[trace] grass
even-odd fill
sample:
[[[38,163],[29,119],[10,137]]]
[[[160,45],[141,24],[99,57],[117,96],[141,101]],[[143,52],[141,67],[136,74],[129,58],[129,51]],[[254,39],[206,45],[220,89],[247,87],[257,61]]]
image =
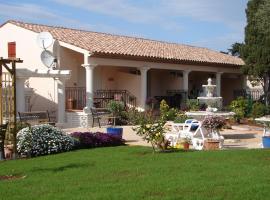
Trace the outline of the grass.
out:
[[[56,155],[46,156],[30,159],[0,162],[0,176],[8,175],[27,176],[22,179],[4,180],[0,180],[0,199],[31,199],[35,200],[50,199],[83,199],[114,199],[118,200],[123,199],[196,199],[200,200],[205,199],[253,199],[270,199],[270,150],[239,150],[204,152],[186,152],[160,153],[152,154],[151,149],[146,147],[133,147],[121,146],[123,147],[101,148],[75,151]]]

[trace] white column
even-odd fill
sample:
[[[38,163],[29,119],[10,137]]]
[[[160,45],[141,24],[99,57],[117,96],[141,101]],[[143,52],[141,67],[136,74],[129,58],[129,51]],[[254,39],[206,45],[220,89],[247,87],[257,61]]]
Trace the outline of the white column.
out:
[[[221,95],[221,76],[223,72],[217,72],[216,75],[216,93],[219,98]]]
[[[65,122],[65,104],[66,106],[65,97],[65,83],[66,79],[64,78],[60,78],[58,79],[57,80],[57,92],[58,100],[57,104],[58,108],[58,113],[57,111],[58,116],[57,120],[59,125],[63,125]]]
[[[183,71],[183,90],[187,92],[188,92],[189,86],[189,76],[190,70],[187,70]]]
[[[23,78],[17,77],[16,84],[16,104],[17,112],[25,112],[25,84],[26,78]]]
[[[86,107],[84,108],[84,112],[87,113],[91,112],[90,111],[90,108],[93,107],[94,90],[93,88],[94,84],[94,79],[93,74],[94,76],[94,71],[95,65],[85,64],[81,65],[85,68],[86,72]]]
[[[141,109],[144,110],[146,109],[146,105],[147,93],[147,71],[151,68],[147,67],[142,67],[141,69],[140,67],[141,77],[141,91],[140,89],[141,94],[140,105]]]

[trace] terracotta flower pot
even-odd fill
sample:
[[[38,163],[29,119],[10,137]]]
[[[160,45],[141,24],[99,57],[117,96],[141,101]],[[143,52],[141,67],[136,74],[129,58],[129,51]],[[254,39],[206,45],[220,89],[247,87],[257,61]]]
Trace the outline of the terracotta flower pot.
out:
[[[217,140],[206,140],[204,143],[204,150],[218,150],[219,148],[219,143],[221,143]]]
[[[189,150],[189,143],[188,142],[184,142],[183,145],[183,149],[185,150]]]

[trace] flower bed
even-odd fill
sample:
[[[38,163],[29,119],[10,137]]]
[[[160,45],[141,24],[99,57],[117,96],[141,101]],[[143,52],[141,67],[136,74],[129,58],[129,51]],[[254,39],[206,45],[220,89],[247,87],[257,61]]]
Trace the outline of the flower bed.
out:
[[[110,135],[105,133],[97,132],[96,133],[90,132],[75,132],[70,134],[77,142],[76,143],[76,147],[79,148],[93,148],[98,147],[117,146],[122,145],[124,144],[124,140],[118,137]]]
[[[17,150],[19,154],[19,155],[28,156],[37,156],[51,154],[68,151],[72,150],[74,146],[74,139],[63,132],[61,130],[50,125],[44,124],[46,125],[38,125],[30,127],[25,128],[19,131],[17,135]]]

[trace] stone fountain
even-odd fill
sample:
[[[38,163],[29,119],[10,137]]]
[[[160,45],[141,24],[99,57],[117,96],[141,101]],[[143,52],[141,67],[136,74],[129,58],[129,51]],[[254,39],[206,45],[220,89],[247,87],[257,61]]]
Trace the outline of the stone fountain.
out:
[[[212,79],[210,78],[208,78],[207,82],[209,83],[206,85],[202,85],[204,89],[205,87],[206,92],[206,96],[196,98],[198,99],[200,103],[205,103],[207,106],[206,111],[194,111],[186,112],[186,116],[194,118],[198,120],[203,120],[205,116],[213,115],[220,116],[227,118],[232,116],[236,113],[232,112],[227,112],[219,111],[220,108],[221,110],[222,104],[222,97],[218,97],[214,96],[214,92],[217,86],[212,84]]]
[[[208,106],[207,107],[206,111],[210,112],[214,112],[218,111],[218,108],[221,108],[222,102],[222,97],[215,97],[214,95],[214,91],[216,87],[217,86],[212,84],[212,79],[210,78],[208,78],[207,82],[209,83],[206,85],[202,85],[203,89],[204,87],[206,91],[206,96],[204,97],[200,97],[196,98],[198,99],[200,103],[204,103]]]

